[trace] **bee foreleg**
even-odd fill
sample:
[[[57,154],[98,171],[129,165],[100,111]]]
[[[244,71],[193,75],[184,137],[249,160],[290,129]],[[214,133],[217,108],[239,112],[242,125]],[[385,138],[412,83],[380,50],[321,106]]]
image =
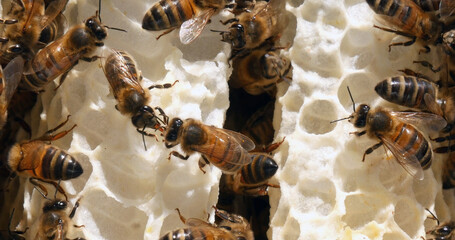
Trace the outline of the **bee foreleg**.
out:
[[[47,188],[45,187],[41,184],[37,182],[39,180],[35,178],[29,178],[29,182],[36,186],[36,187],[40,188],[43,193],[42,193],[44,197],[47,197],[48,193]]]
[[[71,219],[74,217],[76,211],[79,206],[79,201],[80,203],[81,198],[79,198],[74,205],[71,212],[69,216]]]
[[[439,67],[435,69],[433,65],[427,61],[413,61],[413,63],[418,63],[425,67],[429,68],[432,72],[436,73],[440,71],[441,70],[441,66],[439,66]]]
[[[220,20],[220,24],[221,22],[224,26],[225,25],[235,22],[239,22],[239,19],[237,18],[233,18],[229,19],[225,21]]]
[[[365,161],[365,157],[366,155],[371,153],[375,150],[381,146],[382,146],[383,142],[380,142],[376,144],[369,148],[365,151],[363,156],[362,161],[363,162]]]
[[[77,65],[78,62],[76,60],[76,63],[69,69],[65,72],[64,72],[60,78],[58,86],[53,90],[56,91],[62,84],[66,78],[68,74],[72,69],[75,65]]]
[[[283,137],[282,141],[275,143],[271,143],[270,145],[263,147],[263,152],[270,153],[277,149],[284,141],[286,137]]]
[[[189,155],[185,156],[184,156],[178,152],[177,151],[173,151],[169,153],[168,160],[170,160],[171,156],[172,155],[179,158],[183,160],[187,160],[189,157]]]
[[[34,140],[47,141],[54,141],[59,139],[63,137],[73,130],[77,125],[78,124],[74,124],[69,130],[62,131],[54,135],[51,134],[53,133],[57,130],[63,126],[68,122],[70,115],[68,115],[66,120],[53,129],[49,130],[42,136]]]
[[[423,47],[423,49],[419,50],[419,54],[424,53],[429,53],[431,51],[430,47],[426,45],[426,46]]]
[[[160,107],[155,107],[155,110],[159,111],[161,116],[163,117],[163,120],[162,120],[158,118],[160,120],[164,123],[162,124],[168,125],[169,121],[169,118],[165,113]]]
[[[186,218],[183,216],[182,215],[179,209],[180,208],[175,208],[175,209],[178,213],[180,219],[185,225],[186,221]]]
[[[165,35],[171,32],[175,29],[177,28],[172,28],[164,32],[157,37],[156,36],[156,40],[160,40],[158,39]]]
[[[362,136],[362,135],[366,134],[366,130],[359,132],[351,132],[348,134],[354,134],[358,137]]]
[[[160,89],[173,87],[178,81],[179,83],[179,80],[176,80],[175,82],[171,84],[171,83],[160,84],[154,85],[149,86],[148,89],[150,90],[154,88],[158,88]]]

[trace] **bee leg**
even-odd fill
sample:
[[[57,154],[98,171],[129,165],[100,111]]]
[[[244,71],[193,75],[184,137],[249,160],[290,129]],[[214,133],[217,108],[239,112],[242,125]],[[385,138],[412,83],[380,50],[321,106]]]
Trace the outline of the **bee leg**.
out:
[[[172,83],[168,83],[162,84],[152,85],[149,87],[147,88],[150,90],[154,88],[156,88],[160,89],[173,87],[178,81],[179,83],[179,80],[176,80],[175,82],[171,84]]]
[[[74,124],[69,130],[62,131],[54,135],[51,134],[60,128],[64,125],[65,125],[68,120],[70,115],[69,115],[66,121],[65,121],[59,125],[55,128],[48,131],[42,136],[34,140],[45,141],[54,141],[59,139],[63,137],[73,130],[77,125],[78,124]]]
[[[365,157],[366,155],[371,153],[378,148],[383,145],[383,142],[380,142],[376,144],[369,148],[365,151],[363,156],[362,161],[363,162],[365,161]]]
[[[263,148],[263,152],[270,153],[277,149],[284,141],[286,137],[283,137],[282,141],[276,143],[272,143],[269,145]]]
[[[98,56],[94,55],[96,56],[88,57],[81,57],[80,59],[86,62],[93,62],[103,57]]]
[[[201,171],[205,174],[207,172],[203,169],[206,165],[210,164],[210,163],[204,155],[202,155],[202,160],[204,161],[201,161],[201,159],[199,160],[198,165]]]
[[[140,134],[151,137],[155,137],[156,141],[158,142],[159,140],[155,134],[149,133],[142,129],[136,129]]]
[[[362,135],[366,134],[366,129],[365,131],[357,132],[351,132],[348,134],[354,134],[358,137],[362,136]]]
[[[69,216],[71,219],[74,217],[76,211],[79,206],[79,205],[81,198],[79,198],[74,205],[71,212]]]
[[[24,131],[28,133],[29,137],[30,139],[31,137],[31,129],[27,122],[23,119],[19,117],[15,116],[14,117],[14,121],[16,121],[24,130]]]
[[[220,23],[224,25],[225,25],[235,22],[239,22],[239,19],[237,18],[232,18],[230,19],[229,19],[225,21],[220,20]]]
[[[29,182],[36,186],[37,187],[41,189],[43,197],[47,197],[48,193],[47,188],[45,187],[41,184],[37,182],[39,180],[35,178],[29,178]]]
[[[400,46],[398,45],[409,46],[416,42],[416,39],[418,39],[414,36],[404,32],[392,29],[382,27],[375,25],[374,26],[374,27],[380,29],[384,31],[393,33],[410,38],[411,38],[411,40],[407,42],[405,42],[393,43],[389,45],[389,52],[391,51],[391,47],[394,46]]]
[[[431,51],[430,47],[426,45],[426,46],[423,47],[423,49],[419,50],[419,54],[424,53],[429,53]]]
[[[18,22],[18,20],[16,19],[1,19],[0,17],[0,23],[3,24],[14,24]]]
[[[158,118],[158,120],[160,120],[163,124],[168,125],[169,121],[169,118],[165,113],[160,107],[155,107],[155,110],[159,111],[161,116],[164,118],[162,120]]]
[[[189,157],[189,155],[185,156],[184,156],[178,152],[177,151],[173,151],[169,153],[168,160],[170,160],[171,156],[172,155],[179,158],[183,160],[187,160]]]
[[[433,65],[427,61],[413,61],[413,63],[418,63],[425,67],[429,68],[432,72],[436,73],[440,71],[441,70],[441,66],[439,66],[439,67],[435,69]]]
[[[178,213],[179,217],[183,224],[184,223],[185,225],[186,221],[186,218],[183,216],[182,215],[179,209],[180,208],[175,208],[175,209]]]
[[[433,82],[433,80],[429,77],[423,74],[419,73],[416,72],[410,69],[406,68],[402,70],[397,70],[407,75],[416,77],[421,78],[423,78],[429,80]]]
[[[156,40],[160,40],[158,39],[165,35],[171,32],[175,29],[177,28],[172,28],[168,30],[167,30],[161,34],[157,37],[156,36]]]

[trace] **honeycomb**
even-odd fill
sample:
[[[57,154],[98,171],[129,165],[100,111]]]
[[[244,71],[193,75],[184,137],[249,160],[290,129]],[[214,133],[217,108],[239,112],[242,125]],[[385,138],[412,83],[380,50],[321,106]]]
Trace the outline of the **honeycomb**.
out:
[[[373,24],[380,24],[372,11],[364,0],[287,0],[286,8],[291,19],[287,32],[280,42],[293,44],[284,54],[293,61],[293,80],[279,84],[274,116],[275,139],[287,138],[273,156],[280,168],[271,183],[280,183],[281,189],[269,189],[271,209],[269,239],[418,239],[437,223],[427,217],[426,208],[432,209],[441,221],[450,220],[453,215],[453,190],[441,191],[441,169],[444,155],[436,155],[430,170],[425,171],[425,180],[415,180],[404,171],[384,148],[380,148],[361,161],[364,151],[377,142],[365,136],[357,137],[349,133],[357,130],[345,120],[330,125],[330,121],[349,116],[353,106],[345,87],[350,86],[356,104],[364,103],[400,109],[380,99],[374,91],[375,84],[387,77],[401,74],[397,71],[408,67],[432,76],[429,71],[412,63],[413,59],[435,61],[440,53],[418,54],[422,46],[417,44],[407,47],[395,47],[388,53],[388,45],[393,41],[401,41],[405,38],[373,28]],[[85,227],[70,230],[69,238],[82,237],[89,239],[157,239],[165,233],[183,226],[174,208],[179,208],[184,216],[205,219],[211,213],[210,221],[214,219],[212,205],[216,204],[219,192],[218,185],[221,172],[212,165],[204,175],[198,168],[199,154],[194,154],[186,162],[176,158],[167,159],[170,150],[153,138],[146,138],[147,150],[143,147],[142,139],[127,117],[121,115],[114,107],[116,103],[99,63],[80,62],[70,73],[62,86],[56,91],[57,82],[47,86],[27,120],[32,123],[32,137],[39,136],[71,115],[69,125],[78,124],[72,133],[52,143],[74,155],[82,165],[84,172],[78,179],[62,182],[73,203],[81,197],[80,205],[74,218],[74,223]],[[152,89],[150,106],[160,106],[171,117],[198,119],[209,125],[222,127],[229,104],[227,79],[232,71],[228,64],[230,46],[220,41],[220,36],[208,29],[224,29],[218,20],[230,17],[227,11],[215,16],[199,38],[189,45],[181,45],[177,30],[155,41],[158,34],[141,29],[142,16],[157,0],[102,0],[101,15],[103,22],[109,26],[126,29],[127,33],[110,30],[103,49],[96,53],[101,56],[110,48],[125,50],[134,56],[144,77],[143,86],[180,81],[171,89]],[[24,209],[22,215],[16,214],[13,219],[14,227],[21,230],[28,226],[27,239],[32,239],[37,232],[39,216],[46,201],[26,179],[20,179],[18,195],[11,198],[16,207]],[[65,15],[70,26],[83,21],[94,14],[98,7],[98,1],[70,0]]]

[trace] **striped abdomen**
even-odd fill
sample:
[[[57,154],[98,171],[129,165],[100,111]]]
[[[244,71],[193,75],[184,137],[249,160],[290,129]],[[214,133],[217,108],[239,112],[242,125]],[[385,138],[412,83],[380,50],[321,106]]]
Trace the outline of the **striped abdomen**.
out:
[[[195,0],[161,0],[154,4],[146,13],[143,19],[142,28],[147,30],[158,31],[178,27],[185,21],[190,19],[197,14],[198,7],[192,2]]]
[[[139,82],[139,76],[137,67],[135,62],[133,58],[127,53],[123,51],[114,50],[114,52],[107,57],[104,66],[105,75],[114,91],[114,95],[117,95],[116,92],[122,88],[131,88],[132,86],[127,82]]]
[[[198,227],[184,228],[178,229],[168,233],[160,238],[160,240],[190,240],[194,239],[209,240],[223,239],[228,240],[230,239],[235,240],[234,236],[228,233],[218,229],[207,226],[208,227]]]
[[[41,31],[39,40],[41,43],[45,43],[47,44],[55,40],[63,35],[64,26],[63,21],[64,23],[64,18],[62,14],[60,14],[51,22]]]
[[[35,56],[31,62],[30,67],[30,73],[24,75],[21,82],[19,87],[24,90],[37,91],[42,90],[46,84],[53,80],[70,69],[79,59],[80,55],[76,54],[69,55],[64,46],[67,44],[62,44],[62,40],[65,41],[65,38],[60,38],[53,42],[44,48],[39,51]]]
[[[433,12],[439,10],[440,5],[441,1],[442,0],[412,0],[418,5],[419,5],[422,10],[426,12]]]
[[[406,156],[410,155],[414,155],[417,159],[424,170],[429,168],[431,166],[432,158],[432,150],[430,145],[428,142],[418,130],[411,125],[401,122],[399,122],[390,134],[391,139],[395,145],[400,146],[406,152]]]
[[[385,79],[376,85],[375,90],[379,96],[390,102],[400,105],[414,108],[423,109],[423,110],[427,109],[424,99],[424,95],[427,93],[431,95],[436,100],[436,93],[437,89],[434,84],[424,79],[411,76],[399,76]]]
[[[243,166],[240,171],[242,180],[243,183],[248,184],[256,184],[264,182],[271,178],[276,172],[278,168],[277,164],[268,154],[264,153],[250,153],[250,155],[253,160],[250,164]]]
[[[51,180],[66,180],[78,177],[84,172],[80,164],[70,155],[64,151],[51,145],[39,144],[33,144],[30,148],[25,143],[22,147],[23,153],[23,158],[19,164],[18,171],[26,171],[31,176],[42,179]],[[36,166],[32,169],[26,166]]]
[[[409,33],[416,37],[427,40],[433,37],[439,33],[433,32],[438,28],[437,24],[430,20],[430,16],[426,13],[415,3],[411,0],[367,0],[367,2],[374,11],[378,14],[387,16],[386,21],[388,21],[393,27],[397,27],[405,32]]]

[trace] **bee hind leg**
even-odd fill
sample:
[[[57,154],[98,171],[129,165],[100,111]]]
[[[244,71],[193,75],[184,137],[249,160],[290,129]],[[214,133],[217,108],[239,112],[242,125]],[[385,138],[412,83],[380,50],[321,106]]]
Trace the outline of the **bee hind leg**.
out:
[[[383,145],[383,142],[380,142],[376,144],[366,150],[363,155],[362,162],[366,161],[365,160],[366,155],[371,153],[378,148]]]
[[[39,181],[53,185],[56,189],[56,191],[57,191],[64,195],[66,201],[68,201],[68,197],[65,191],[59,184],[54,181],[50,181],[42,179],[34,178],[30,178],[29,181],[33,184],[38,187],[44,192],[43,196],[47,196],[48,194],[48,193],[47,189],[41,184],[37,182]]]
[[[156,40],[158,40],[163,36],[170,33],[171,32],[175,29],[177,28],[172,28],[168,30],[167,30],[161,34],[157,37],[156,36]]]
[[[399,31],[394,29],[386,28],[375,25],[373,26],[384,31],[393,33],[406,37],[411,38],[411,40],[406,42],[400,42],[389,44],[389,52],[391,51],[391,47],[394,46],[409,46],[415,43],[417,38],[416,37],[416,36],[409,34],[405,32]]]
[[[433,72],[436,73],[440,71],[441,71],[441,66],[437,67],[439,68],[434,68],[434,66],[430,63],[427,61],[413,61],[413,63],[417,63],[429,69]]]
[[[162,89],[166,88],[170,88],[174,86],[178,81],[179,83],[179,80],[175,80],[177,81],[173,81],[175,82],[171,84],[172,83],[158,84],[149,86],[148,89],[150,90],[154,88]]]
[[[175,208],[175,210],[176,210],[178,214],[180,219],[182,222],[183,223],[185,224],[186,223],[186,219],[181,213],[179,209],[180,208]]]
[[[366,129],[365,131],[357,132],[351,132],[348,134],[354,134],[358,137],[362,136],[362,135],[366,134]]]
[[[52,129],[47,131],[44,135],[34,140],[47,141],[54,141],[59,139],[63,137],[73,130],[77,125],[78,124],[75,124],[68,130],[63,131],[58,133],[54,135],[51,133],[53,133],[65,125],[69,120],[69,117],[72,115],[68,115],[66,120],[58,125],[58,126]]]
[[[177,151],[173,151],[169,153],[168,159],[169,161],[172,155],[179,158],[183,160],[186,160],[190,157],[188,156],[190,155],[184,156],[178,152]]]
[[[277,149],[284,141],[286,137],[283,137],[282,141],[274,143],[272,143],[267,146],[263,147],[263,152],[270,153]]]

